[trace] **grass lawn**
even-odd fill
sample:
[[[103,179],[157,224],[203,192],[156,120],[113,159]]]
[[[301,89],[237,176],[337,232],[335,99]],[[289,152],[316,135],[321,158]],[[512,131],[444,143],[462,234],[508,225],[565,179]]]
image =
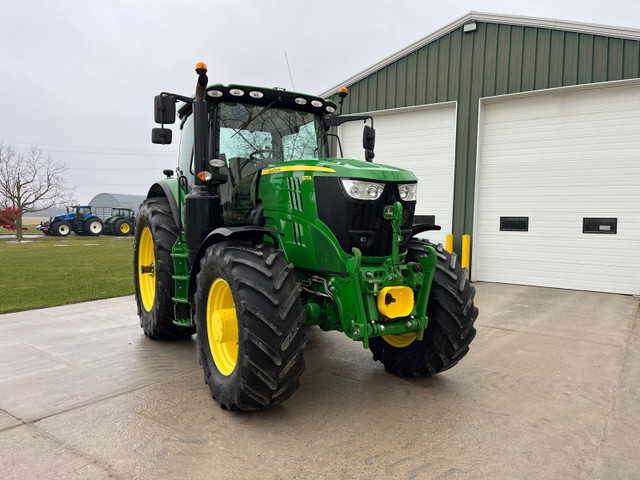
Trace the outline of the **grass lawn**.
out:
[[[0,275],[2,286],[0,296],[0,313],[26,310],[134,294],[133,273],[133,236],[122,237],[106,236],[91,237],[72,235],[65,237],[51,237],[40,234],[35,238],[27,238],[21,243],[17,243],[13,235],[0,235]]]

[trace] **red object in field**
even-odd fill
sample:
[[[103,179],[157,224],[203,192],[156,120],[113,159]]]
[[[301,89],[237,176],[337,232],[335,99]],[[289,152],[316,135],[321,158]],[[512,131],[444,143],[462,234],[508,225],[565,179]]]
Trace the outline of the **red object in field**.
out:
[[[8,208],[0,210],[0,226],[10,230],[16,231],[16,228],[15,224],[18,213],[18,208]],[[28,228],[23,227],[22,230],[28,230]]]

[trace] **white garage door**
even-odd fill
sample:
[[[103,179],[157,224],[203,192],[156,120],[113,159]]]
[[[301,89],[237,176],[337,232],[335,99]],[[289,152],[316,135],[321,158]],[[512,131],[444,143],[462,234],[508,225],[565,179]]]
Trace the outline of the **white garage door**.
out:
[[[451,233],[452,223],[455,151],[456,105],[454,101],[429,107],[400,109],[372,112],[376,134],[375,157],[373,162],[399,167],[413,172],[418,179],[418,187],[416,215],[436,215],[436,224],[442,227],[442,231],[429,231],[419,236],[444,245],[446,234]],[[339,132],[345,158],[365,159],[362,143],[363,122],[350,122],[341,126]]]
[[[559,89],[539,95],[513,96],[482,100],[476,192],[476,209],[472,279],[477,280],[640,295],[640,83],[633,81],[588,88]]]

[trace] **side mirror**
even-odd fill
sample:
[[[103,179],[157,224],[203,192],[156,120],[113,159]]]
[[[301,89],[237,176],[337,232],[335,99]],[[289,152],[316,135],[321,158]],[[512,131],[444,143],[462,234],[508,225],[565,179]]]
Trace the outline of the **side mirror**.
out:
[[[363,147],[365,151],[365,158],[367,162],[371,162],[374,158],[375,136],[375,129],[369,125],[365,125],[363,132]]]
[[[375,144],[375,130],[372,126],[365,125],[363,133],[363,148],[366,150],[374,150]]]
[[[165,145],[166,144],[171,144],[172,140],[172,132],[170,129],[162,128],[152,128],[152,143]]]
[[[176,97],[172,95],[157,95],[154,99],[154,119],[156,124],[171,124],[175,123],[176,113]]]

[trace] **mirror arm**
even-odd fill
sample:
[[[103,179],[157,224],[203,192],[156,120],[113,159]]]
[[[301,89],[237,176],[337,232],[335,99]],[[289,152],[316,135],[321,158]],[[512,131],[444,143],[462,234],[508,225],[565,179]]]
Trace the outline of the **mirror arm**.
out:
[[[181,95],[176,94],[167,92],[162,92],[161,91],[160,96],[172,96],[176,98],[174,99],[187,103],[193,103],[194,99],[193,97],[188,97]]]
[[[362,120],[364,121],[369,120],[371,121],[371,127],[373,127],[373,117],[369,115],[347,115],[343,116],[339,116],[325,117],[324,122],[327,130],[333,126],[337,127],[347,122]]]

